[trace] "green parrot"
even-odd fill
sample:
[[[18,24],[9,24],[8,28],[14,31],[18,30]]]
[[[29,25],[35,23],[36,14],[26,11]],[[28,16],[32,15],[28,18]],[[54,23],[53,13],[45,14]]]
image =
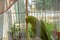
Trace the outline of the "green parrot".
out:
[[[29,23],[33,26],[31,28],[32,30],[35,34],[36,36],[36,31],[37,33],[36,29],[39,25],[40,29],[39,32],[40,30],[40,38],[43,40],[49,40],[49,36],[51,35],[47,35],[46,27],[44,22],[42,21],[44,20],[38,20],[36,17],[32,16],[28,16],[26,19],[28,23]],[[38,24],[38,26],[35,25]]]

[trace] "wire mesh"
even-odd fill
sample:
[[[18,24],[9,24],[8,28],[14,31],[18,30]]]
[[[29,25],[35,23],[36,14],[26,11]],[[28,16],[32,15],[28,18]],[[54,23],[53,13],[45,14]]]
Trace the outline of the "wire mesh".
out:
[[[8,40],[40,40],[44,38],[41,38],[41,32],[42,30],[40,30],[42,26],[41,25],[43,25],[43,24],[39,24],[40,20],[43,20],[44,23],[47,26],[47,35],[48,35],[48,33],[51,33],[49,34],[50,36],[49,40],[60,40],[59,38],[60,34],[59,34],[60,33],[60,8],[59,7],[60,7],[60,3],[59,3],[60,2],[59,0],[17,0],[16,3],[6,13],[8,15],[7,17],[8,17],[8,24],[7,24],[8,26],[9,33],[8,34],[9,36],[8,36]],[[37,21],[35,26],[36,26],[36,29],[35,30],[36,30],[36,33],[33,32],[33,30],[30,28],[34,26],[32,24],[27,22],[26,18],[29,16],[32,16],[36,18],[39,20],[39,22]],[[6,4],[8,6],[7,2]],[[33,20],[33,19],[30,19],[30,20]],[[33,22],[33,21],[32,21]],[[45,27],[45,26],[44,26]],[[51,35],[50,35],[51,34]],[[44,35],[43,35],[44,36]],[[47,38],[46,39],[47,39]]]

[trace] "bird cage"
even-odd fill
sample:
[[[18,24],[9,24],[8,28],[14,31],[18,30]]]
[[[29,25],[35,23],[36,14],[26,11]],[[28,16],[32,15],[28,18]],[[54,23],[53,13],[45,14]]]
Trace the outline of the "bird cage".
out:
[[[3,31],[3,35],[2,40],[6,40],[4,39],[9,40],[60,40],[60,7],[59,9],[60,5],[60,1],[58,0],[14,0],[16,1],[12,0],[12,2],[11,2],[7,0],[6,0],[7,4],[6,2],[6,7],[8,7],[8,8],[4,10],[2,9],[4,12],[4,22]],[[11,5],[11,7],[9,3],[13,4]],[[2,13],[1,11],[0,13]]]

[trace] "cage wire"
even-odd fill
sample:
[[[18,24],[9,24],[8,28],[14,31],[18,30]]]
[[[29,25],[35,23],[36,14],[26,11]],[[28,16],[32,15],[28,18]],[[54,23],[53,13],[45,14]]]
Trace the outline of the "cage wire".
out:
[[[50,0],[50,1],[47,1],[47,0],[38,0],[36,1],[36,0],[31,0],[31,2],[29,0],[30,4],[29,5],[31,6],[31,10],[29,10],[29,6],[28,6],[28,10],[29,12],[28,12],[28,16],[33,16],[37,18],[40,20],[39,17],[41,17],[42,14],[42,19],[46,22],[47,21],[50,23],[52,22],[55,26],[53,31],[56,31],[59,30],[59,27],[58,27],[59,23],[58,23],[59,21],[58,20],[59,20],[59,16],[58,15],[59,15],[59,10],[60,8],[59,8],[59,3],[58,3],[59,0]],[[41,6],[41,3],[40,2],[42,1],[42,12],[40,7]],[[56,36],[58,35],[54,34],[55,36],[53,39],[56,39]],[[39,2],[39,4],[36,5],[36,2],[38,1]],[[48,3],[47,6],[46,3]],[[55,2],[52,2],[55,1]],[[40,8],[40,11],[39,8]],[[58,40],[59,40],[59,37]],[[51,2],[49,3],[49,2]],[[40,1],[40,2],[39,2]],[[37,6],[38,6],[38,7]],[[36,7],[37,7],[37,8]],[[52,33],[53,33],[53,32]],[[56,32],[55,32],[56,33]],[[38,34],[38,33],[37,33]]]
[[[57,36],[58,33],[57,32],[60,32],[60,8],[59,7],[60,7],[60,3],[59,3],[60,1],[59,0],[17,0],[16,3],[6,12],[8,14],[8,20],[9,20],[8,25],[10,31],[11,30],[11,33],[9,34],[9,40],[37,40],[38,37],[38,40],[40,40],[41,38],[39,38],[41,35],[40,33],[41,30],[40,30],[40,27],[39,26],[41,25],[37,23],[36,25],[37,27],[36,27],[36,34],[33,36],[33,32],[29,32],[29,27],[31,27],[31,24],[27,23],[27,20],[26,19],[28,16],[33,16],[36,17],[38,20],[43,20],[43,21],[48,23],[48,25],[53,23],[54,24],[54,26],[52,31],[51,34],[52,34],[50,37],[51,37],[51,40],[56,40],[57,39],[60,40],[59,38],[59,36]],[[13,33],[13,35],[11,34],[12,33],[12,31],[16,31]],[[8,6],[8,3],[5,4]],[[14,30],[11,30],[12,27]],[[52,27],[52,26],[49,26],[49,27]],[[32,37],[29,36],[32,35]],[[30,29],[30,31],[32,30]],[[12,38],[12,39],[10,39],[10,38]],[[56,31],[58,31],[56,32]],[[32,20],[32,19],[31,19]],[[46,24],[46,23],[45,24]],[[48,27],[48,26],[47,26]],[[11,36],[11,37],[10,37]]]

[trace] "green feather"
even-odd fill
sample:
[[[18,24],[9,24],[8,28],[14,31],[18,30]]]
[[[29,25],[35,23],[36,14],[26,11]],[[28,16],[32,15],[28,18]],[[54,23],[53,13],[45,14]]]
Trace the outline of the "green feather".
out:
[[[39,30],[41,35],[41,39],[44,40],[49,40],[48,36],[46,32],[45,24],[44,24],[43,20],[41,20],[39,21],[36,17],[32,16],[28,16],[26,19],[28,20],[26,21],[32,25],[32,27],[31,28],[34,33],[36,33],[36,26],[37,28],[36,24],[40,24],[40,27],[41,31]]]

